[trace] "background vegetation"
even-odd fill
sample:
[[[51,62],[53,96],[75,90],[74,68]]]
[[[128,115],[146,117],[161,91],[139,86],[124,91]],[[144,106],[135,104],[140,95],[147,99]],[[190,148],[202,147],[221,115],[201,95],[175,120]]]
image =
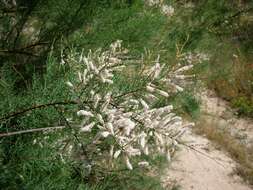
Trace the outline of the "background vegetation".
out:
[[[68,65],[60,66],[60,60],[65,58],[68,53],[74,50],[79,51],[83,48],[86,54],[90,49],[105,48],[117,39],[123,40],[124,46],[130,49],[130,59],[140,59],[142,54],[150,51],[150,59],[156,59],[157,54],[161,54],[161,61],[171,66],[177,63],[180,54],[188,52],[203,52],[209,55],[210,60],[199,65],[196,70],[203,81],[220,96],[230,101],[232,106],[238,109],[238,113],[247,116],[253,117],[253,67],[252,63],[253,47],[253,22],[252,1],[227,0],[194,0],[190,1],[182,0],[170,0],[164,1],[175,8],[175,15],[169,18],[165,17],[157,8],[147,6],[140,0],[98,0],[94,1],[66,0],[29,1],[25,0],[0,1],[0,129],[1,133],[34,128],[49,127],[64,124],[57,111],[53,106],[35,110],[19,116],[5,119],[6,115],[31,107],[54,102],[64,102],[72,98],[65,84],[66,79],[75,76],[70,71]],[[127,171],[119,173],[112,173],[95,185],[97,175],[92,176],[88,179],[84,177],[82,164],[72,159],[62,162],[57,150],[57,138],[70,135],[68,129],[47,133],[35,133],[9,137],[0,137],[0,185],[6,189],[161,189],[158,179],[150,176],[143,176],[141,171]],[[179,113],[195,117],[199,110],[198,102],[192,92],[188,90],[172,99]],[[117,80],[121,90],[130,89],[137,80],[127,80],[123,76]],[[60,105],[59,108],[72,109],[74,105]],[[158,163],[164,158],[158,158],[153,161]],[[105,175],[101,170],[101,176]]]

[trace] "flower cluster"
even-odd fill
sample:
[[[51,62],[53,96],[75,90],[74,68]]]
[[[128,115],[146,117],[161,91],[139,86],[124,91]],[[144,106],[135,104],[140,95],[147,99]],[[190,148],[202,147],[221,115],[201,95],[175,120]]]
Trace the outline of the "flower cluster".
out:
[[[108,155],[103,158],[108,158],[111,162],[116,159],[123,159],[128,169],[132,170],[133,166],[131,161],[133,157],[145,155],[165,154],[170,162],[171,155],[178,143],[178,139],[183,133],[184,125],[181,117],[172,112],[174,106],[170,105],[156,108],[152,107],[152,100],[157,100],[161,96],[168,97],[170,93],[184,90],[178,85],[181,81],[190,77],[182,74],[193,67],[193,65],[180,67],[176,67],[169,71],[159,63],[159,57],[154,65],[145,72],[143,72],[143,78],[146,77],[147,81],[141,92],[141,96],[131,93],[125,95],[115,93],[113,86],[115,74],[120,74],[123,69],[127,69],[125,62],[120,58],[126,54],[127,50],[122,48],[120,39],[110,46],[110,50],[102,52],[101,50],[94,52],[89,52],[87,56],[81,55],[72,57],[73,61],[81,65],[82,71],[78,70],[76,82],[67,82],[67,84],[76,96],[80,108],[77,112],[77,121],[81,121],[79,125],[81,135],[91,135],[90,143],[99,154]],[[109,139],[111,143],[108,149],[102,151],[100,147]],[[141,168],[150,164],[144,160],[138,163]],[[163,88],[159,87],[159,83],[164,83]]]
[[[146,0],[147,5],[150,6],[158,6],[163,14],[169,17],[173,16],[175,11],[173,7],[171,5],[167,5],[163,3],[163,0]]]
[[[151,6],[155,6],[160,4],[161,3],[160,0],[148,0],[146,1],[147,5]]]
[[[148,69],[148,70],[147,74],[151,77],[151,81],[147,84],[146,90],[154,95],[154,94],[158,94],[165,97],[169,97],[169,94],[174,93],[181,92],[185,89],[183,87],[188,83],[186,82],[190,80],[188,79],[192,79],[196,76],[195,75],[187,74],[184,73],[190,70],[195,66],[193,64],[181,65],[183,64],[179,63],[173,67],[168,70],[167,68],[160,64],[159,59],[159,55],[158,57],[155,65]],[[164,87],[167,87],[163,90],[154,83],[158,83]]]
[[[171,6],[166,5],[162,5],[161,8],[162,13],[167,16],[173,16],[174,15],[174,11],[175,11],[173,7]]]
[[[209,60],[209,56],[207,54],[199,52],[196,53],[188,52],[186,53],[185,53],[180,56],[180,60],[183,61],[187,62],[189,64],[196,64],[201,63],[205,61],[208,61]]]

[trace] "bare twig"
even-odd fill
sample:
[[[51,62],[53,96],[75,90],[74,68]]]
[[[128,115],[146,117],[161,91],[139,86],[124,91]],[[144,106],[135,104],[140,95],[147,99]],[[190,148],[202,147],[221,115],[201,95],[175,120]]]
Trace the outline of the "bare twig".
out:
[[[143,90],[144,90],[144,88],[140,88],[138,89],[134,89],[136,90],[129,91],[125,93],[118,95],[112,98],[116,99],[129,95],[139,92]]]
[[[30,52],[19,50],[13,49],[15,50],[0,50],[0,53],[2,53],[2,55],[9,54],[20,54],[30,56],[39,57],[39,55],[34,54]]]
[[[47,45],[50,43],[48,42],[35,42],[37,43],[30,44],[26,46],[22,47],[17,50],[20,50],[28,49],[38,46]]]
[[[180,144],[198,153],[202,155],[211,160],[212,160],[221,166],[225,168],[225,166],[214,158],[203,152],[199,150],[198,150],[192,146],[187,144],[183,142],[177,142]]]
[[[24,54],[30,56],[40,56],[27,51],[24,50],[29,49],[36,47],[37,46],[41,46],[49,44],[49,42],[35,42],[37,43],[30,44],[26,46],[20,48],[14,49],[6,49],[0,50],[0,53],[7,54]]]
[[[253,10],[253,7],[251,7],[249,8],[240,10],[234,14],[220,21],[215,21],[217,22],[211,23],[208,27],[208,28],[214,26],[216,27],[222,25],[226,20],[230,20],[235,18],[241,15],[241,14],[249,12]]]
[[[63,105],[77,104],[77,102],[73,101],[66,101],[64,102],[56,102],[44,104],[38,105],[36,105],[32,107],[16,112],[7,114],[7,115],[0,118],[0,121],[6,120],[11,118],[14,117],[21,115],[25,113],[33,110],[40,109],[52,106]]]
[[[78,104],[78,102],[74,101],[73,101],[69,100],[71,101],[58,102],[48,103],[46,104],[36,105],[26,109],[12,113],[9,113],[4,116],[0,118],[0,121],[3,121],[11,118],[14,117],[24,114],[27,112],[32,111],[37,109],[41,109],[53,106],[61,105],[65,105]],[[113,98],[117,98],[116,99],[124,96],[138,92],[142,89],[141,88],[139,89],[138,89],[124,93]],[[88,104],[90,102],[81,102],[84,103]]]
[[[31,129],[19,131],[14,132],[0,133],[0,137],[5,137],[10,136],[23,134],[28,133],[39,132],[51,130],[56,130],[65,128],[65,126],[57,126],[55,127],[51,127],[41,128]]]
[[[69,129],[73,131],[73,133],[72,133],[77,143],[81,145],[82,153],[83,151],[83,156],[85,156],[88,162],[91,163],[91,160],[89,159],[88,152],[86,150],[84,145],[78,136],[75,130],[73,130],[73,128],[68,121],[62,112],[63,111],[58,110],[60,109],[55,106],[54,107],[55,109],[59,114],[61,118],[66,124],[66,125]]]

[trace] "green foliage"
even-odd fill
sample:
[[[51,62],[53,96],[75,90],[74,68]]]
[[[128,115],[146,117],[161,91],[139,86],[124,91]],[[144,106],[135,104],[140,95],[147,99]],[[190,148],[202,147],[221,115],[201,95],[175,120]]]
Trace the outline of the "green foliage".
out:
[[[83,30],[92,19],[94,14],[98,14],[101,9],[115,7],[124,6],[128,5],[127,1],[116,0],[101,0],[97,1],[87,0],[46,0],[42,1],[38,0],[17,0],[13,1],[1,1],[0,4],[0,55],[0,68],[3,66],[11,66],[10,69],[14,71],[13,73],[16,77],[15,88],[22,90],[31,82],[31,78],[35,73],[38,74],[44,73],[46,68],[45,63],[51,47],[53,46],[57,47],[55,52],[59,53],[58,49],[60,45],[61,39],[66,39],[79,29]]]
[[[60,133],[47,134],[39,134],[34,133],[21,136],[9,137],[1,139],[1,156],[0,154],[1,162],[0,166],[1,168],[0,185],[6,189],[68,189],[76,185],[76,179],[72,179],[71,177],[75,172],[71,166],[72,164],[70,161],[62,162],[58,150],[54,145],[60,137],[64,137],[65,133]],[[48,69],[47,74],[42,78],[34,77],[32,86],[28,88],[29,90],[18,95],[16,93],[16,89],[13,89],[12,82],[10,78],[11,74],[7,72],[5,77],[1,78],[5,85],[1,87],[1,92],[5,98],[0,104],[1,117],[8,113],[13,112],[37,105],[58,101],[64,101],[69,98],[69,94],[66,88],[63,69],[57,64],[53,58],[49,58],[48,63]],[[12,118],[1,124],[0,131],[3,133],[12,130],[23,130],[45,127],[50,127],[60,122],[58,112],[52,107],[28,112],[24,115],[22,117]],[[33,143],[37,141],[36,145]]]
[[[117,39],[123,40],[124,46],[130,49],[132,54],[136,56],[140,55],[144,52],[144,48],[155,49],[155,44],[157,44],[160,39],[160,30],[162,30],[167,22],[166,18],[157,11],[150,9],[143,11],[143,3],[140,1],[136,1],[129,7],[124,6],[119,8],[112,7],[104,9],[99,10],[99,11],[94,18],[93,22],[90,22],[86,27],[79,31],[74,34],[70,39],[73,44],[78,47],[86,47],[88,51],[88,49],[93,49],[97,47],[106,47],[110,44]]]
[[[131,69],[130,68],[130,72],[127,68],[124,73],[125,74],[116,74],[113,79],[115,81],[115,85],[118,90],[119,91],[123,94],[129,92],[139,90],[141,93],[141,90],[145,85],[147,83],[140,75],[132,74],[135,73],[131,71]]]
[[[71,145],[76,146],[73,142],[78,143],[74,135],[75,131],[67,128],[60,131],[27,134],[9,137],[1,138],[0,155],[1,160],[0,167],[2,172],[0,175],[0,184],[7,189],[104,189],[141,189],[145,188],[150,189],[162,189],[159,179],[143,174],[143,170],[139,169],[132,171],[124,171],[119,174],[116,172],[110,176],[110,171],[99,171],[93,175],[87,176],[87,170],[77,157],[81,156],[79,151],[72,155],[68,155],[68,150]],[[11,75],[8,72],[2,79],[3,84],[1,93],[6,96],[6,100],[1,102],[1,119],[8,113],[39,105],[55,102],[65,102],[73,98],[65,83],[67,78],[74,82],[76,77],[72,70],[68,68],[70,65],[61,66],[52,54],[50,54],[47,63],[47,73],[42,77],[34,76],[32,83],[28,86],[28,90],[22,93],[15,93],[16,89],[12,85]],[[61,114],[57,111],[60,109],[67,113],[69,109],[74,110],[74,105],[61,106],[53,106],[29,111],[19,116],[11,118],[1,123],[1,134],[10,131],[15,131],[39,128],[65,124],[61,117]],[[126,71],[126,75],[117,75],[114,79],[116,83],[116,89],[122,93],[127,92],[146,85],[146,83],[142,81],[140,77],[128,75]],[[84,139],[84,145],[88,139],[89,137]],[[11,72],[11,70],[6,69],[6,71]]]
[[[253,114],[253,103],[249,100],[244,97],[240,97],[235,99],[232,101],[232,106],[237,109],[238,114],[241,115],[251,116],[252,118]]]
[[[252,24],[251,19],[253,14],[252,9],[253,5],[251,1],[242,3],[235,1],[230,2],[222,0],[222,1],[209,0],[207,1],[200,1],[194,2],[194,7],[190,8],[178,4],[178,13],[175,18],[171,20],[172,27],[170,30],[171,37],[181,44],[185,43],[183,51],[201,51],[209,54],[211,60],[198,66],[196,72],[198,72],[208,86],[210,88],[215,90],[217,94],[229,101],[236,101],[242,97],[248,101],[252,100],[252,95],[253,91],[252,84],[253,79],[251,62],[252,58]],[[244,115],[250,111],[244,106],[242,106],[244,110],[240,113]],[[252,104],[246,103],[250,106]]]
[[[191,118],[195,119],[199,116],[200,110],[200,103],[197,99],[192,92],[188,91],[186,91],[173,98],[173,101],[175,108],[179,113],[184,114],[188,114]]]

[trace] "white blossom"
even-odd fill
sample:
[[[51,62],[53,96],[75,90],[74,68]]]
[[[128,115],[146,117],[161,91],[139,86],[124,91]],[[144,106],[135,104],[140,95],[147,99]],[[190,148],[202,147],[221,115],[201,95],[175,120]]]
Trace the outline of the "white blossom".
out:
[[[146,139],[145,139],[147,135],[146,134],[146,133],[142,131],[140,135],[140,144],[143,149],[145,148],[146,144]]]
[[[173,89],[177,92],[181,92],[185,90],[184,89],[178,85],[174,84],[170,84],[175,88]]]
[[[156,92],[162,96],[167,97],[169,97],[169,94],[167,92],[157,89]]]
[[[160,134],[156,132],[154,134],[158,141],[160,146],[163,146],[164,145],[164,141],[161,134]]]
[[[166,5],[162,5],[161,9],[162,13],[166,15],[167,16],[173,16],[174,15],[174,11],[175,11],[173,7],[171,6]]]
[[[93,122],[83,127],[81,127],[80,131],[83,132],[90,132],[93,127],[95,126],[95,122]]]
[[[94,95],[94,108],[96,108],[97,107],[100,100],[101,100],[101,96],[99,94],[95,94],[97,95]]]
[[[188,65],[183,67],[182,67],[175,71],[175,73],[179,73],[182,72],[187,71],[193,68],[193,65]]]
[[[148,146],[145,146],[144,150],[143,151],[145,155],[149,155],[149,150]]]
[[[117,150],[114,154],[113,158],[114,156],[114,160],[115,158],[116,160],[121,153],[121,150]]]
[[[126,165],[129,170],[133,170],[132,164],[131,164],[128,156],[125,156],[125,159]]]
[[[117,64],[121,62],[121,60],[115,57],[111,57],[110,59],[109,57],[109,63],[114,64],[112,65]]]
[[[77,112],[78,117],[79,116],[87,116],[92,117],[95,115],[90,112],[91,111],[80,110]]]
[[[138,100],[130,99],[129,102],[135,104],[139,104],[139,101]]]
[[[82,75],[80,71],[78,71],[78,77],[80,82],[84,81],[83,80]]]
[[[96,116],[98,120],[101,124],[104,124],[104,122],[103,118],[101,114],[97,114]]]
[[[104,131],[100,133],[101,136],[105,138],[109,136],[111,133],[107,131]]]
[[[113,136],[114,134],[114,130],[113,126],[111,122],[108,122],[107,125],[106,125],[109,131]]]
[[[149,164],[147,161],[141,161],[143,162],[138,162],[138,166],[142,167],[146,167],[150,165]]]
[[[128,118],[122,118],[118,120],[116,124],[118,127],[118,128],[122,128],[126,136],[129,136],[131,131],[135,128],[135,123]]]
[[[126,152],[127,152],[129,156],[140,156],[141,155],[141,151],[138,149],[134,148],[131,146],[127,148]]]
[[[150,68],[149,73],[152,77],[153,79],[157,79],[159,77],[163,67],[162,68],[159,62],[157,62],[154,66]]]
[[[168,162],[172,161],[171,160],[171,155],[169,150],[167,150],[166,157]]]
[[[60,65],[65,65],[65,62],[63,58],[62,58],[60,62]]]
[[[69,87],[73,88],[75,86],[69,81],[66,82],[66,83]]]
[[[159,4],[161,2],[158,0],[148,0],[146,1],[149,6],[154,6]]]
[[[104,79],[105,84],[106,83],[113,84],[113,81],[109,79]]]
[[[149,93],[150,94],[146,94],[145,97],[149,102],[155,101],[159,99],[154,95]]]
[[[148,104],[142,99],[140,99],[140,103],[141,103],[144,109],[144,110],[148,110],[149,108]]]
[[[153,87],[149,86],[146,87],[146,88],[148,92],[152,92],[151,93],[155,91],[155,89]]]
[[[109,150],[110,157],[113,157],[114,151],[114,145],[111,145],[110,148],[110,152]]]

